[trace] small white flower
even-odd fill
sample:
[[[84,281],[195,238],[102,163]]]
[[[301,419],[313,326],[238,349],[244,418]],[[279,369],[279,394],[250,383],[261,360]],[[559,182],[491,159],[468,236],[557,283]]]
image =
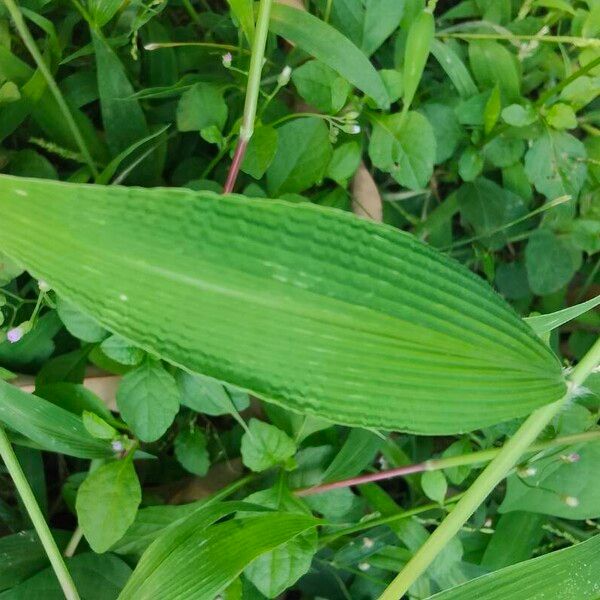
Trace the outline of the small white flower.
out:
[[[365,549],[369,549],[373,548],[374,544],[374,542],[371,538],[367,537],[364,537],[362,541],[362,544]]]
[[[364,572],[369,570],[371,566],[370,565],[368,562],[361,562],[363,563],[359,563],[358,566],[359,570]]]
[[[231,67],[233,58],[231,52],[228,52],[222,56],[222,63],[225,68],[227,68]]]
[[[530,466],[526,466],[528,467],[521,467],[517,469],[517,471],[518,475],[522,478],[532,477],[532,476],[536,475],[537,471],[536,467]]]

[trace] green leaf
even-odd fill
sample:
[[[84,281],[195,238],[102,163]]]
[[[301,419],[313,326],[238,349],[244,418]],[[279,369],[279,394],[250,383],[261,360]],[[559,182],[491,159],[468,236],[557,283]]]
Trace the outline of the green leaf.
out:
[[[74,336],[86,342],[92,343],[102,341],[109,333],[95,321],[88,316],[81,313],[74,305],[59,297],[57,304],[57,311],[60,318],[69,332]]]
[[[275,3],[272,8],[269,26],[272,31],[299,46],[300,48],[338,72],[342,77],[369,96],[382,108],[386,108],[389,104],[387,91],[379,75],[363,52],[343,35],[327,24],[309,13],[280,4]]]
[[[273,195],[288,193],[300,193],[319,181],[324,177],[328,163],[331,157],[332,150],[327,127],[321,119],[308,117],[296,119],[283,125],[277,129],[278,137],[276,153],[267,171],[267,182],[269,191]]]
[[[257,557],[278,547],[318,524],[317,520],[307,515],[280,513],[270,513],[265,515],[234,520],[210,526],[218,519],[235,510],[242,510],[245,503],[222,503],[207,506],[204,510],[195,513],[180,525],[166,532],[153,543],[144,554],[127,585],[118,600],[153,600],[158,597],[164,600],[178,600],[182,598],[213,598],[236,578]]]
[[[572,129],[576,128],[578,124],[576,115],[573,109],[568,105],[560,102],[553,105],[548,111],[546,118],[549,124],[556,129]]]
[[[398,27],[404,11],[404,2],[395,0],[337,0],[332,4],[331,19],[332,24],[350,39],[369,56],[379,48],[383,43]]]
[[[0,555],[4,558],[0,564],[0,591],[10,588],[29,578],[48,565],[48,559],[43,547],[40,542],[36,532],[32,530],[4,536],[0,538]],[[69,532],[56,531],[52,533],[60,548],[65,546],[69,538]]]
[[[278,134],[277,130],[270,126],[259,126],[254,131],[249,143],[240,169],[256,179],[261,179],[271,163],[275,155],[278,143]]]
[[[183,132],[190,131],[200,131],[211,126],[216,126],[220,131],[224,127],[228,112],[227,106],[223,98],[223,92],[218,86],[208,83],[201,82],[193,85],[190,89],[183,93],[177,106],[176,118],[178,130]]]
[[[262,554],[245,568],[244,575],[266,598],[276,598],[282,594],[310,569],[314,555],[317,549],[318,536],[315,530],[311,529],[269,552]],[[294,498],[286,488],[277,487],[259,491],[249,496],[245,501],[276,510],[297,514],[311,515],[309,509],[296,498]]]
[[[518,104],[511,104],[503,109],[501,115],[503,120],[508,124],[517,127],[524,127],[533,123],[537,120],[538,116],[531,105],[527,105],[523,106]]]
[[[573,248],[565,241],[548,229],[537,229],[529,238],[525,251],[525,260],[530,288],[535,293],[539,295],[546,295],[556,292],[567,284],[576,272],[578,266],[573,254]]]
[[[162,436],[172,423],[179,409],[179,402],[180,396],[175,380],[162,366],[158,361],[148,359],[139,367],[124,376],[117,391],[117,404],[122,417],[140,439],[147,442],[155,441]]]
[[[464,133],[459,124],[454,109],[450,106],[444,104],[431,102],[420,106],[420,111],[424,113],[426,117],[433,129],[436,141],[436,147],[435,164],[441,164],[453,156],[459,142],[464,135]]]
[[[179,370],[175,377],[181,393],[181,403],[191,409],[211,416],[217,416],[231,414],[234,410],[241,411],[247,409],[250,401],[247,393],[231,386],[226,385],[209,377],[187,373]]]
[[[9,283],[23,272],[23,269],[2,253],[0,253],[0,285],[5,285]]]
[[[462,61],[460,57],[449,45],[444,43],[439,40],[434,39],[431,45],[430,51],[444,70],[448,76],[461,97],[461,98],[466,99],[476,95],[478,91],[476,86],[467,68]]]
[[[102,553],[106,551],[123,536],[134,520],[141,500],[141,487],[134,468],[132,459],[129,457],[122,460],[110,462],[99,467],[89,474],[78,490],[76,504],[78,522],[91,548],[98,553]]]
[[[427,471],[421,475],[421,486],[426,496],[431,499],[443,505],[448,488],[448,484],[442,471]]]
[[[435,434],[468,431],[528,414],[535,408],[563,397],[565,386],[560,363],[550,350],[487,284],[451,260],[408,235],[389,227],[316,206],[176,189],[146,189],[70,184],[4,176],[0,176],[0,208],[5,226],[0,229],[0,248],[108,329],[140,347],[186,368],[230,383],[294,411],[318,416],[343,424]]]
[[[87,7],[92,21],[96,27],[102,27],[111,20],[124,2],[124,0],[88,0]]]
[[[397,182],[412,189],[421,189],[426,186],[432,174],[436,152],[436,144],[433,130],[426,117],[416,112],[410,112],[405,115],[399,113],[373,117],[374,125],[369,147],[369,155],[375,166],[382,170],[390,173]]]
[[[492,181],[483,177],[478,177],[475,181],[462,185],[457,192],[458,201],[463,219],[471,225],[477,235],[482,237],[485,244],[492,248],[502,247],[506,242],[507,235],[515,230],[508,225],[526,214],[526,208],[521,198],[512,192],[503,189]]]
[[[70,412],[36,396],[27,393],[5,382],[0,379],[0,420],[11,428],[48,450],[81,458],[104,458],[113,455],[109,444],[95,439],[90,436],[83,425],[81,419]]]
[[[458,172],[463,181],[468,182],[474,181],[481,173],[483,168],[484,160],[483,156],[480,150],[472,146],[468,146],[461,155],[458,162]]]
[[[82,597],[86,600],[114,600],[127,581],[131,573],[131,569],[122,559],[110,554],[99,555],[90,553],[83,553],[75,556],[67,561],[67,565],[76,587]],[[49,567],[2,595],[2,600],[19,600],[43,598],[45,600],[64,600],[65,596],[53,570]]]
[[[467,583],[432,596],[430,600],[507,600],[543,600],[550,598],[565,600],[580,600],[597,598],[597,593],[600,586],[600,572],[597,567],[600,556],[600,536],[596,535],[590,539],[577,545],[508,567],[477,578]]]
[[[210,460],[206,444],[207,444],[206,437],[203,431],[195,426],[190,427],[184,427],[178,434],[175,439],[174,446],[175,455],[180,464],[189,472],[199,476],[207,475],[210,464]]]
[[[85,428],[91,436],[98,439],[111,440],[116,437],[118,433],[116,429],[110,425],[100,417],[93,412],[84,411],[82,415],[82,421]]]
[[[471,67],[477,81],[483,89],[491,89],[497,86],[504,97],[509,100],[514,100],[520,98],[520,74],[515,56],[509,52],[506,48],[496,41],[490,40],[476,40],[470,42],[468,48]]]
[[[383,444],[382,438],[371,431],[357,428],[351,430],[341,449],[328,467],[323,476],[323,481],[333,481],[343,479],[357,475],[372,463],[377,453]]]
[[[252,46],[255,28],[253,4],[252,0],[227,0],[231,10],[241,27],[248,42],[249,46]]]
[[[500,512],[505,513],[516,510],[543,513],[567,519],[588,519],[600,517],[600,481],[595,475],[600,457],[600,443],[589,443],[561,449],[558,456],[551,455],[533,462],[535,473],[527,477],[518,471],[507,479],[507,490],[505,498],[500,508]]]
[[[125,340],[117,335],[112,335],[103,341],[100,347],[106,356],[115,361],[123,365],[136,366],[144,359],[144,353],[141,349],[131,345]]]
[[[552,313],[533,316],[524,319],[538,335],[543,335],[578,317],[591,310],[600,304],[600,295],[597,295],[596,297],[582,303]]]
[[[263,471],[275,465],[284,463],[296,454],[296,445],[292,439],[276,427],[256,419],[250,419],[248,431],[243,434],[241,445],[241,452],[244,465],[256,472]]]
[[[527,152],[525,158],[525,171],[530,182],[534,184],[536,190],[551,200],[566,194],[576,199],[586,179],[587,168],[585,162],[586,150],[581,141],[566,132],[546,129],[544,133],[536,140]]]
[[[546,520],[544,516],[536,513],[517,511],[501,515],[494,527],[494,532],[487,545],[481,562],[483,566],[495,570],[529,559],[540,543],[545,533],[542,526]]]
[[[348,181],[354,174],[359,166],[362,154],[361,146],[356,142],[348,142],[338,146],[334,151],[330,162],[327,169],[327,176],[335,181],[340,185],[345,187]]]
[[[292,80],[301,97],[309,104],[321,111],[335,114],[343,107],[351,88],[347,81],[341,77],[332,69],[322,62],[312,59],[293,71]]]
[[[139,140],[149,135],[146,119],[138,101],[133,96],[134,90],[118,57],[99,31],[93,29],[92,37],[96,61],[98,86],[102,119],[107,141],[113,155],[117,155]]]

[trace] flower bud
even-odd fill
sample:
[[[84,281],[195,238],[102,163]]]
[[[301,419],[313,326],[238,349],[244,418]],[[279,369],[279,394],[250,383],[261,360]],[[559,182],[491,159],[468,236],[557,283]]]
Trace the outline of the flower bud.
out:
[[[535,467],[531,466],[522,466],[518,468],[517,469],[517,473],[519,477],[524,478],[531,477],[537,474],[537,470]]]
[[[290,80],[292,70],[290,66],[286,65],[283,69],[279,75],[277,79],[277,84],[280,88],[281,87],[285,86]]]
[[[50,291],[51,289],[50,285],[44,280],[40,279],[38,282],[38,287],[41,292],[46,293]]]
[[[579,506],[579,500],[577,497],[571,496],[563,496],[562,499],[564,503],[568,506],[572,508]]]
[[[563,462],[570,463],[574,463],[579,461],[581,457],[579,453],[573,452],[568,454],[567,454],[560,457]]]
[[[369,570],[371,566],[370,565],[368,562],[361,562],[363,563],[359,563],[358,566],[359,570],[364,572]]]
[[[117,453],[123,452],[125,448],[123,442],[119,440],[113,440],[111,443],[111,447],[114,452]]]
[[[7,340],[11,343],[15,343],[20,341],[31,329],[32,325],[30,321],[25,321],[18,326],[9,330],[6,335]]]
[[[232,64],[232,57],[233,59],[231,52],[228,52],[222,56],[222,63],[225,68],[230,68]]]

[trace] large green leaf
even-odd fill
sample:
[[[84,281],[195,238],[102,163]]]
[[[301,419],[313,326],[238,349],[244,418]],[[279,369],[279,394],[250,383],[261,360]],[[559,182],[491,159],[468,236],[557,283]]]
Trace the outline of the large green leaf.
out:
[[[430,600],[544,600],[550,598],[554,600],[597,600],[600,587],[600,535],[596,536],[575,546],[504,568],[433,596]]]
[[[110,443],[92,438],[84,427],[80,418],[72,413],[34,395],[29,394],[5,382],[0,379],[0,421],[28,438],[45,449],[81,458],[105,458],[112,455]]]
[[[274,4],[271,11],[270,28],[273,32],[297,44],[300,48],[323,62],[332,68],[356,87],[375,100],[379,106],[386,107],[389,103],[389,96],[381,78],[364,53],[341,33],[323,21],[308,13],[282,4]]]
[[[0,249],[108,329],[131,342],[178,365],[254,392],[260,397],[299,412],[314,414],[344,424],[435,434],[467,431],[526,414],[536,407],[560,398],[566,389],[558,360],[533,332],[480,278],[417,240],[390,227],[320,207],[178,189],[106,187],[0,176],[0,210],[3,215]]]

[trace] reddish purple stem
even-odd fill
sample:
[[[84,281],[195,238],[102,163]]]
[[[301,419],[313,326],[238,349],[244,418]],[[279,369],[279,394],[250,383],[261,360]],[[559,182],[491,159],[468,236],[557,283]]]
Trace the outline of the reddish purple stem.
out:
[[[335,489],[359,485],[371,482],[391,479],[397,477],[404,476],[425,471],[427,468],[427,463],[418,463],[412,465],[386,470],[342,480],[302,489],[296,490],[293,493],[298,496],[306,496],[329,491]]]
[[[239,172],[249,141],[241,137],[238,140],[232,161],[224,188],[224,193],[230,193],[233,191]]]

